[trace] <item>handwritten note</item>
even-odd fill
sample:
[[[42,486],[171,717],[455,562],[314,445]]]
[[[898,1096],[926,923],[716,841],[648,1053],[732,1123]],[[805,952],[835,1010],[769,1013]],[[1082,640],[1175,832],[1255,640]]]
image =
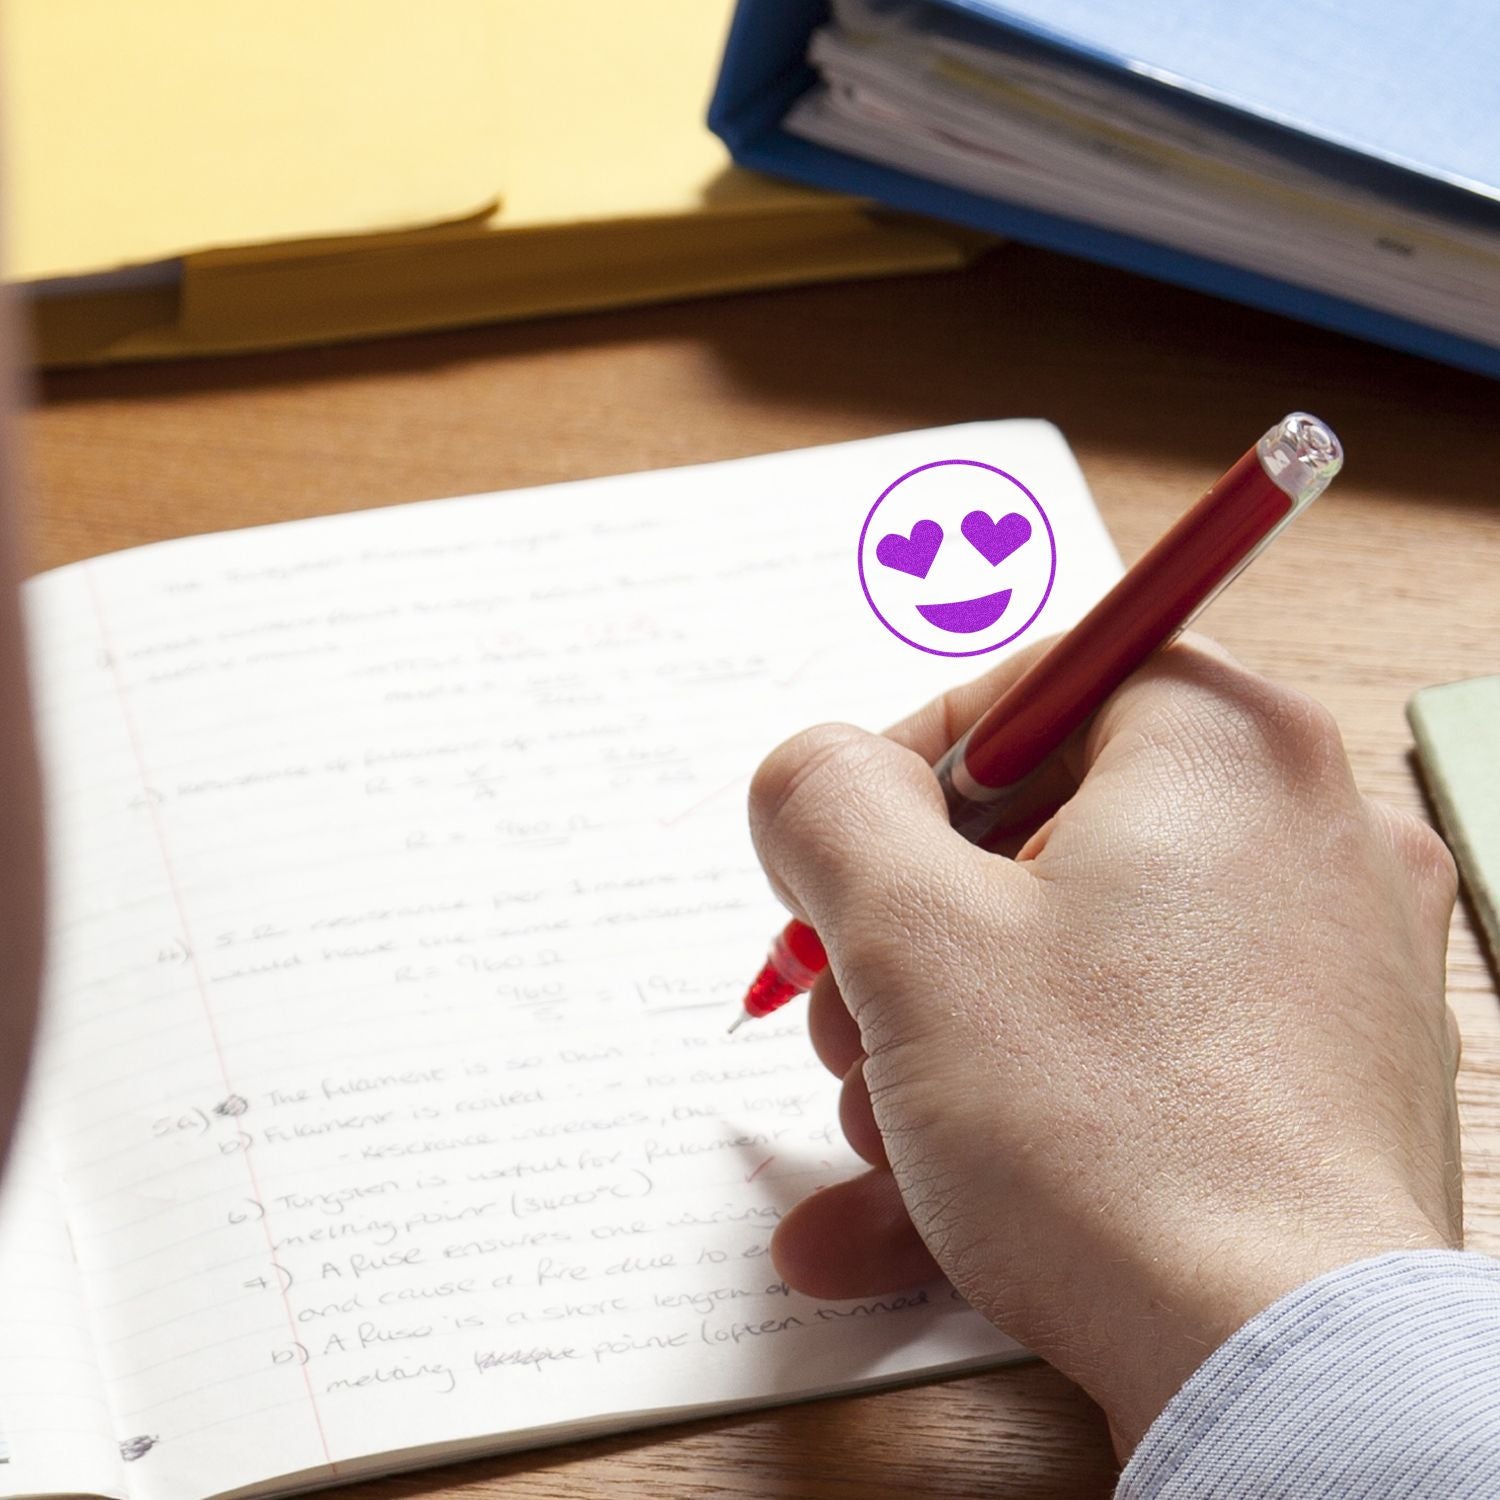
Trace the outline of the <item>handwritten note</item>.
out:
[[[850,1303],[817,1303],[780,1283],[766,1251],[775,1222],[800,1196],[859,1168],[835,1126],[837,1089],[806,1046],[800,1013],[725,1036],[731,1008],[778,918],[744,831],[744,791],[759,756],[797,726],[837,716],[879,726],[971,671],[896,643],[864,610],[852,561],[863,512],[891,478],[932,457],[975,456],[1025,476],[1052,513],[1061,560],[1045,626],[1064,628],[1111,581],[1119,565],[1064,444],[1045,424],[1004,422],[685,470],[374,512],[171,543],[60,570],[29,585],[50,777],[55,877],[49,1037],[38,1070],[36,1109],[62,1180],[56,1216],[70,1231],[117,1472],[73,1487],[164,1500],[362,1473],[729,1405],[806,1395],[1009,1356],[1013,1347],[943,1287]]]

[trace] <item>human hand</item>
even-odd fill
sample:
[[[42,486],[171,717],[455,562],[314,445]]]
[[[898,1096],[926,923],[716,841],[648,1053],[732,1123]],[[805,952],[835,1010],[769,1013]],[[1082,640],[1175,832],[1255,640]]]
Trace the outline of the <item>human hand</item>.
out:
[[[1391,1249],[1457,1246],[1461,1238],[1461,1188],[1454,1089],[1459,1038],[1444,999],[1444,952],[1457,879],[1445,847],[1426,825],[1358,794],[1333,719],[1311,700],[1262,679],[1205,644],[1182,641],[1160,653],[1112,697],[1066,760],[1079,781],[1071,799],[1011,859],[977,850],[950,829],[931,765],[1025,666],[1013,660],[879,737],[841,725],[807,730],[770,755],[751,786],[751,821],[759,856],[787,905],[817,928],[831,959],[809,1002],[813,1046],[842,1083],[842,1128],[871,1171],[806,1198],[779,1225],[771,1250],[791,1286],[830,1299],[891,1291],[943,1274],[983,1314],[1082,1385],[1105,1409],[1122,1460],[1177,1389],[1220,1342],[1282,1294],[1333,1267]]]

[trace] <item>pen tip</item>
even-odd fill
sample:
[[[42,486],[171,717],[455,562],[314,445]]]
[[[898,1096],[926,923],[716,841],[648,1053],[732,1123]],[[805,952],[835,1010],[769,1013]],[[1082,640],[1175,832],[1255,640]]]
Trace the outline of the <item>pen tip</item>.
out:
[[[727,1029],[729,1034],[735,1032],[744,1022],[748,1017],[748,1013],[742,1009]]]

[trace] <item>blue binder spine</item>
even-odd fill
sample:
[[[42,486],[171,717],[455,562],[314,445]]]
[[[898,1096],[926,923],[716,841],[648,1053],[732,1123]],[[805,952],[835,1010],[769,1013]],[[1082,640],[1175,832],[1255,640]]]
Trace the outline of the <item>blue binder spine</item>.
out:
[[[739,0],[707,121],[740,165],[879,202],[888,206],[959,223],[1193,289],[1493,377],[1500,377],[1500,349],[1365,306],[1133,236],[989,198],[860,159],[787,134],[780,123],[795,100],[818,80],[805,58],[812,31],[829,17],[826,0]]]

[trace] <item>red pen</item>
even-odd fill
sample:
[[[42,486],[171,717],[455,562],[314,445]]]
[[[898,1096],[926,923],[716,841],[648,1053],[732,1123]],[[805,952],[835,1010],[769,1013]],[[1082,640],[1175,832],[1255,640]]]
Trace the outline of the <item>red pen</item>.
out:
[[[1016,830],[1059,801],[1056,781],[1046,774],[1051,758],[1149,656],[1176,637],[1274,538],[1323,491],[1342,466],[1342,447],[1320,420],[1300,411],[1284,418],[1243,455],[1067,634],[1016,680],[934,767],[955,829],[980,846]],[[731,1032],[747,1018],[764,1017],[809,988],[828,961],[815,931],[795,919],[774,940],[768,960],[749,988]]]

